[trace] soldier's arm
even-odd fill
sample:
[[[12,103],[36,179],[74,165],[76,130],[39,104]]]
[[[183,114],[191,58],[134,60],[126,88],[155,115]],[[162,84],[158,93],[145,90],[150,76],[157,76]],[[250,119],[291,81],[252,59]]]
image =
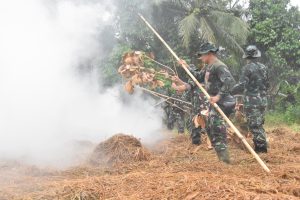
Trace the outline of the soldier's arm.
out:
[[[191,88],[189,84],[185,83],[181,85],[177,85],[174,83],[173,82],[171,87],[175,90],[181,92],[183,92],[187,90],[191,90],[189,89]]]
[[[173,79],[172,80],[173,82],[171,86],[174,90],[178,91],[183,92],[186,90],[190,90],[191,88],[191,86],[187,83],[186,83],[179,78],[180,77],[175,76],[171,78]]]
[[[217,73],[219,78],[222,83],[222,87],[220,89],[218,94],[221,98],[229,94],[230,94],[230,90],[235,83],[235,81],[230,72],[225,66],[219,66],[217,69]]]
[[[189,65],[185,62],[187,61],[181,60],[178,61],[179,63],[182,67],[186,67],[199,82],[202,83],[204,82],[205,74],[205,70],[198,71],[195,65]]]
[[[196,67],[192,65],[189,67],[190,72],[194,75],[193,76],[201,83],[204,83],[205,75],[205,70],[203,69],[199,71],[200,70],[196,70]]]
[[[250,83],[249,82],[249,71],[247,65],[243,67],[241,76],[238,83],[232,87],[231,92],[229,92],[233,95],[238,94],[244,93],[243,92],[245,89],[246,84]]]
[[[266,70],[267,76],[265,82],[266,80],[265,86],[266,84],[266,89],[269,90],[270,88],[270,84],[269,75],[269,71],[267,67],[266,66]]]

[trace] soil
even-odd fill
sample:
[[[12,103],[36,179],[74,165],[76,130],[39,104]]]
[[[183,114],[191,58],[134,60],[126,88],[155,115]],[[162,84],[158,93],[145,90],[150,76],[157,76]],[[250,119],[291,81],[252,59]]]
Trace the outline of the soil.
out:
[[[233,144],[229,144],[232,164],[228,165],[219,162],[213,150],[207,150],[205,141],[201,146],[193,146],[188,136],[171,134],[164,140],[150,148],[143,147],[139,140],[131,136],[117,135],[97,145],[88,163],[73,167],[66,170],[41,169],[34,166],[29,166],[16,162],[0,161],[0,200],[7,200],[22,199],[27,200],[34,199],[53,200],[70,199],[74,200],[115,199],[182,199],[186,200],[199,199],[247,199],[252,200],[265,199],[300,199],[300,134],[292,131],[286,127],[278,127],[267,130],[270,145],[268,154],[259,154],[262,159],[270,169],[271,173],[267,174],[250,154]],[[252,144],[251,138],[247,138],[248,142]]]

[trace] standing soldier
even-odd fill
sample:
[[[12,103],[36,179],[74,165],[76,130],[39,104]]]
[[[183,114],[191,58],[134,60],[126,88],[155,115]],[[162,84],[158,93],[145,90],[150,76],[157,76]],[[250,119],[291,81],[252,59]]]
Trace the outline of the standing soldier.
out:
[[[267,153],[267,144],[266,135],[265,131],[263,127],[264,121],[264,116],[265,110],[267,106],[267,96],[266,98],[268,87],[269,89],[268,71],[267,67],[256,60],[257,58],[261,57],[261,53],[255,45],[249,45],[246,49],[243,58],[247,59],[247,64],[243,67],[241,76],[239,82],[232,88],[231,93],[232,94],[244,93],[244,110],[247,120],[248,127],[253,135],[253,140],[256,153]]]
[[[168,129],[171,130],[172,130],[174,126],[174,122],[170,123],[171,121],[169,120],[172,109],[172,107],[170,103],[166,101],[164,101],[161,103],[161,107],[164,111],[164,115],[165,113],[163,120],[164,124],[166,124]],[[169,90],[161,90],[160,92],[158,88],[158,91],[156,91],[164,95],[169,96],[171,95],[171,91]]]
[[[209,43],[205,43],[201,45],[197,55],[202,62],[206,64],[205,68],[198,73],[192,70],[189,66],[183,59],[178,62],[184,67],[188,67],[199,82],[204,82],[206,90],[211,97],[210,100],[211,103],[217,103],[224,112],[228,115],[232,112],[235,105],[235,99],[229,94],[230,88],[236,83],[226,65],[217,58],[216,54],[218,50],[213,44]],[[226,163],[230,163],[229,153],[227,146],[227,132],[225,122],[212,105],[209,108],[207,131],[208,135],[217,154],[219,159],[220,160]]]
[[[168,127],[169,129],[173,129],[174,125],[175,122],[177,125],[178,134],[184,134],[185,124],[185,118],[184,105],[182,102],[174,100],[169,100],[175,105],[171,105],[171,111],[169,115],[168,122]],[[171,95],[171,97],[173,97],[177,99],[182,99],[183,101],[183,93],[177,91],[177,92]]]
[[[168,129],[171,130],[173,129],[173,124],[171,123],[169,123],[169,117],[171,113],[171,110],[172,108],[170,104],[166,102],[164,102],[160,105],[163,105],[160,107],[162,107],[165,113],[165,116],[163,120],[165,124],[166,124]]]
[[[192,109],[188,122],[188,129],[191,134],[192,143],[196,145],[202,144],[201,143],[201,134],[206,131],[204,130],[199,126],[196,127],[193,119],[197,116],[202,114],[200,112],[208,109],[208,102],[204,95],[199,89],[192,79],[189,79],[187,84],[182,81],[178,78],[177,79],[177,76],[172,85],[172,88],[178,91],[182,91],[187,90],[186,93],[186,99],[192,103]],[[200,69],[197,69],[196,66],[192,65],[191,64],[191,68],[196,72],[200,72]]]

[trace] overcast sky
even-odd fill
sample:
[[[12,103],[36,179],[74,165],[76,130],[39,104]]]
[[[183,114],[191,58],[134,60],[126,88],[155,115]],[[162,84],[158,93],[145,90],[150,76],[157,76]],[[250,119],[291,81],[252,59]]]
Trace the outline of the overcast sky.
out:
[[[291,0],[292,5],[298,5],[299,8],[300,5],[300,0]]]

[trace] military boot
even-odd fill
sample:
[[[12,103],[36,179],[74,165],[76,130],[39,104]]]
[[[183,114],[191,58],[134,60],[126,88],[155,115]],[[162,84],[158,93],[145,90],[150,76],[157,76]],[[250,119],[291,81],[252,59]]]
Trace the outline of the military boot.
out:
[[[228,149],[220,151],[216,151],[218,156],[219,160],[225,163],[230,164],[230,160],[229,153]]]
[[[260,145],[256,145],[255,143],[255,149],[254,149],[256,153],[267,153],[268,152],[267,147],[267,145],[261,145],[263,146]]]
[[[268,145],[267,144],[263,144],[257,145],[259,144],[254,143],[254,151],[257,153],[268,153]]]

